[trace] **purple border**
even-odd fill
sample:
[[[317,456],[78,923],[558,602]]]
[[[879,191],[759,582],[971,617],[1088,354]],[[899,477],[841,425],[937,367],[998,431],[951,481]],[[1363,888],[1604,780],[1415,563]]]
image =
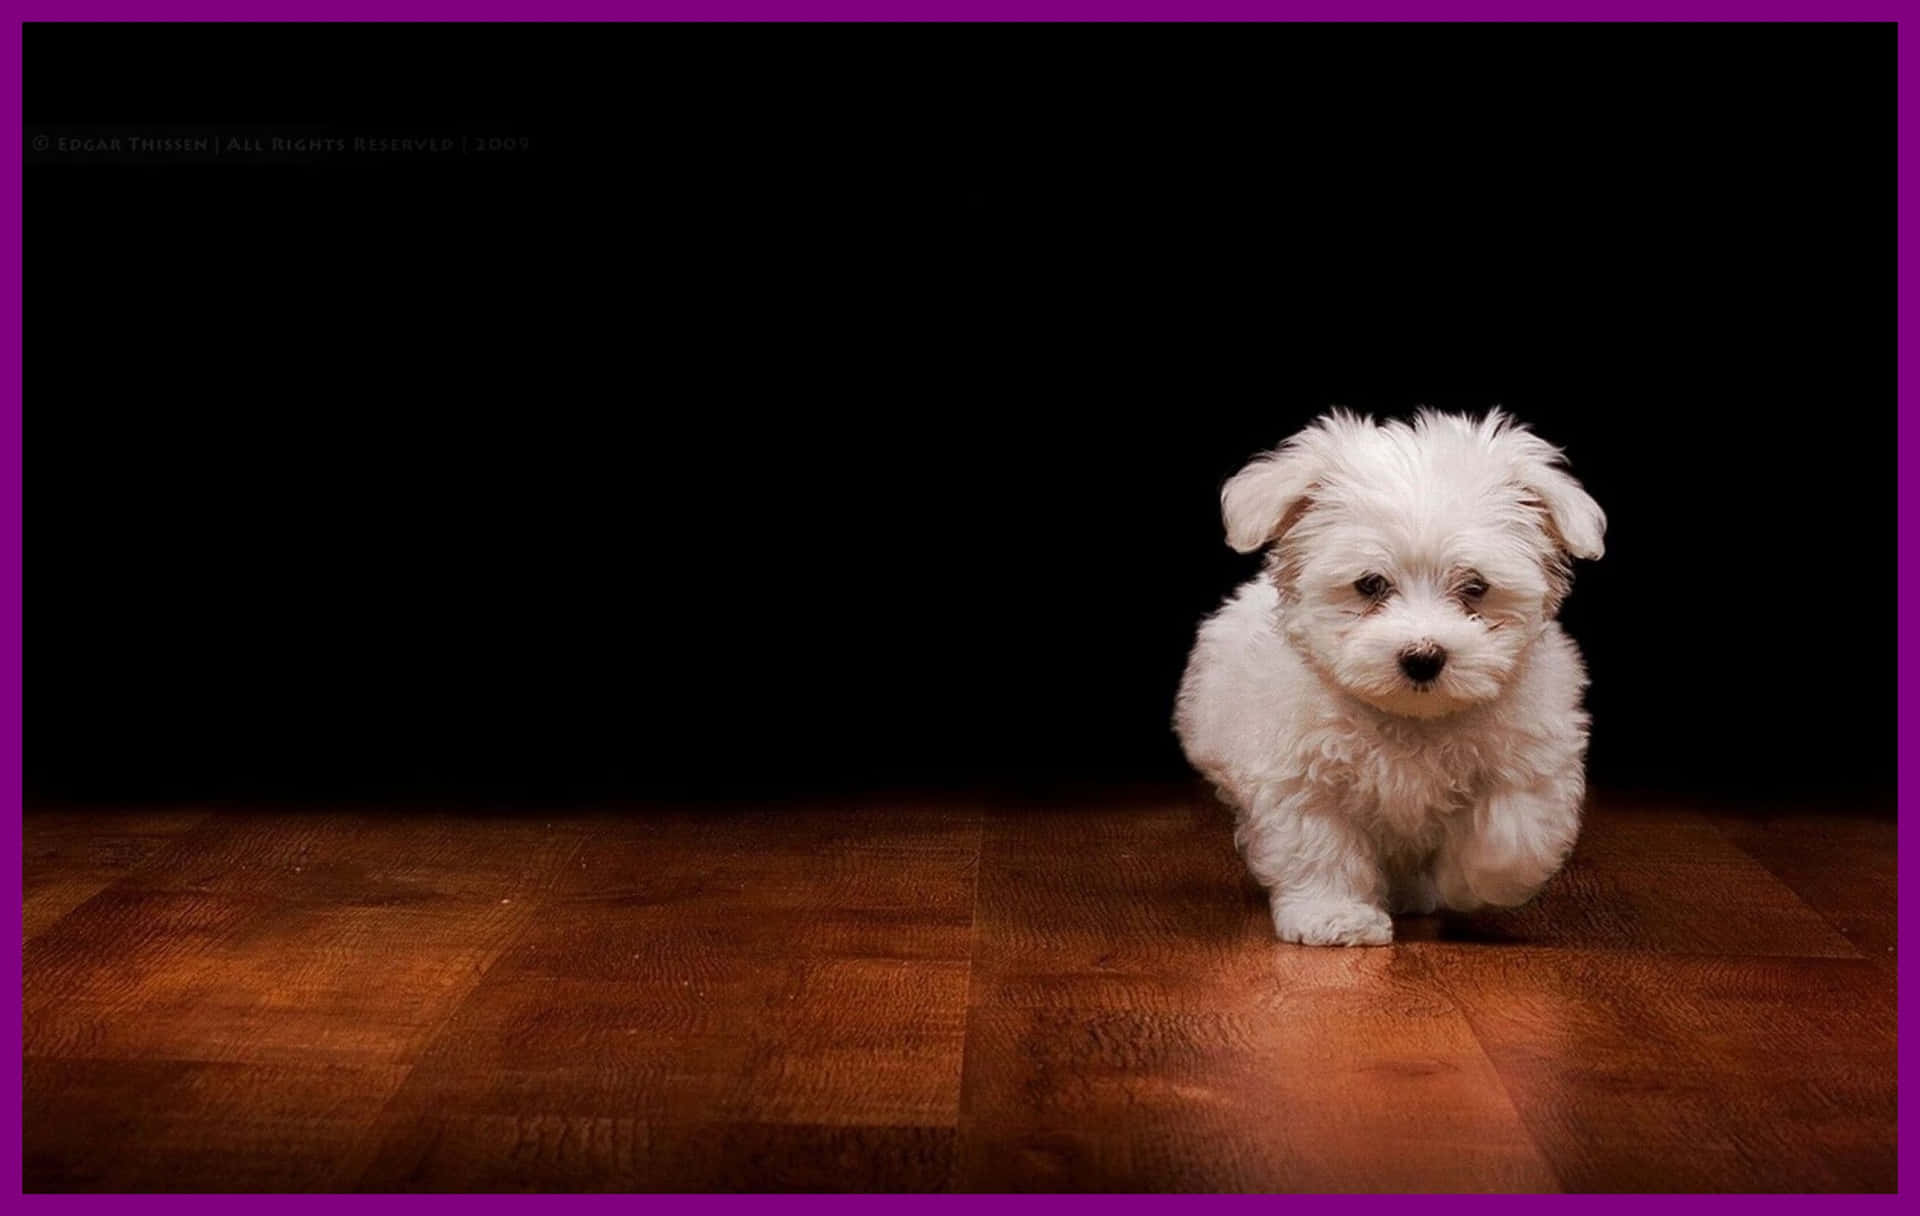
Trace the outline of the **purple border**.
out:
[[[1911,296],[1920,271],[1904,205],[1897,209],[1897,423],[1896,454],[1899,483],[1897,494],[1897,699],[1899,907],[1897,917],[1897,939],[1904,942],[1920,919],[1903,881],[1915,869],[1916,835],[1905,826],[1914,821],[1913,797],[1904,773],[1916,740],[1914,688],[1917,662],[1911,609],[1915,596],[1916,566],[1914,548],[1916,506],[1920,499],[1908,478],[1920,465],[1914,416],[1920,405],[1908,366],[1908,354],[1915,346],[1916,325]],[[1913,178],[1917,171],[1914,144],[1920,108],[1908,78],[1907,33],[1903,23],[1897,32],[1898,80],[1898,198],[1903,202],[1914,197]],[[1898,1064],[1899,1112],[1904,1115],[1904,1099],[1913,1079],[1904,1017],[1899,1018]],[[1902,1015],[1913,1008],[1909,968],[1898,962],[1898,1005]],[[1897,1157],[1900,1178],[1912,1176],[1912,1141],[1900,1135]]]
[[[1904,942],[1920,919],[1903,881],[1915,866],[1915,834],[1905,827],[1914,820],[1913,798],[1904,773],[1915,743],[1915,700],[1916,651],[1911,609],[1915,593],[1914,527],[1916,506],[1920,501],[1908,478],[1917,467],[1915,413],[1920,407],[1907,364],[1917,330],[1911,295],[1920,267],[1910,235],[1905,207],[1897,209],[1897,424],[1896,455],[1899,481],[1897,501],[1897,745],[1899,761],[1898,796],[1899,839],[1897,847],[1900,882],[1897,939]],[[1916,116],[1920,108],[1908,78],[1908,37],[1903,23],[1897,32],[1898,80],[1898,198],[1904,202],[1914,196]],[[1904,1016],[1899,1019],[1898,1065],[1899,1111],[1904,1114],[1904,1096],[1913,1078]],[[1901,1013],[1912,1010],[1911,969],[1898,965],[1897,990]],[[1901,1134],[1897,1154],[1899,1177],[1911,1176],[1912,1156],[1911,1141]]]
[[[21,5],[22,21],[680,21],[1311,21],[1346,22],[1457,21],[1897,21],[1906,6],[1898,0],[1847,0],[1824,7],[1815,0],[1673,0],[1472,0],[1462,4],[1433,0],[632,0],[557,0],[549,5],[523,0],[286,0],[282,4],[249,0],[71,0],[39,0]]]
[[[5,424],[0,429],[0,545],[4,545],[0,576],[6,580],[0,610],[5,616],[4,658],[0,658],[0,702],[6,719],[4,745],[5,814],[13,842],[20,842],[23,794],[22,673],[22,541],[23,537],[22,422],[22,269],[23,247],[22,174],[25,151],[23,132],[22,29],[17,27],[6,37],[0,72],[16,83],[5,91],[4,157],[7,179],[4,196],[9,215],[5,251],[8,286],[5,297],[4,387],[0,391]],[[23,849],[9,852],[6,872],[10,901],[7,908],[6,942],[12,963],[10,974],[19,984],[23,913]],[[8,1052],[5,1061],[7,1092],[0,1122],[8,1145],[20,1146],[22,1060],[18,1052]],[[5,1193],[20,1193],[23,1176],[21,1154],[10,1148],[5,1152]],[[8,1013],[17,1044],[23,1042],[22,996],[20,987],[8,988]]]
[[[122,0],[62,3],[23,4],[21,20],[272,20],[811,21],[1074,20],[1251,21],[1743,20],[1898,21],[1905,5],[1884,0],[1825,7],[1809,0],[1674,0],[1570,0],[1554,4],[1492,0],[1450,5],[1418,0],[1301,0],[1261,3],[1256,0],[781,0],[657,0],[628,4],[591,0],[541,4],[518,0],[292,0],[272,5],[234,0]],[[0,437],[0,513],[6,637],[0,680],[4,680],[6,821],[18,842],[22,809],[22,510],[22,188],[23,144],[22,25],[7,37],[0,69],[17,84],[6,91],[4,137],[10,234],[6,241],[7,275],[3,433]],[[825,1211],[900,1202],[891,1196],[539,1196],[452,1195],[354,1198],[355,1210],[392,1211],[419,1204],[500,1209],[529,1202],[573,1205],[662,1204],[684,1211],[794,1210]],[[1010,1200],[1019,1207],[1075,1203],[1107,1212],[1184,1205],[1304,1204],[1340,1212],[1414,1202],[1462,1212],[1540,1202],[1530,1197],[1457,1198],[1197,1196],[1038,1196]],[[1915,741],[1916,638],[1907,607],[1915,590],[1914,523],[1920,493],[1903,477],[1898,492],[1898,744],[1902,767]],[[1916,335],[1909,291],[1920,271],[1903,208],[1898,219],[1898,463],[1902,474],[1920,468],[1916,394],[1904,358]],[[255,1196],[134,1197],[26,1195],[31,1206],[81,1210],[237,1210],[259,1202]],[[1890,1208],[1898,1196],[1656,1198],[1655,1206],[1737,1205],[1744,1211],[1806,1210],[1829,1203]],[[1899,193],[1908,199],[1917,106],[1906,78],[1906,36],[1899,30]],[[9,1052],[5,1059],[7,1089],[0,1124],[6,1143],[21,1145],[22,1058]],[[22,855],[11,852],[6,876],[12,893],[6,939],[15,978],[20,975]],[[1009,1197],[924,1195],[907,1201],[918,1205],[1003,1207]],[[281,1197],[274,1202],[296,1212],[333,1209],[339,1199],[317,1195]],[[22,1158],[7,1151],[0,1194],[21,1195]],[[1563,1196],[1550,1202],[1589,1208],[1619,1205],[1620,1196]],[[1903,941],[1920,918],[1903,885],[1898,929]],[[1913,832],[1900,832],[1900,873],[1910,872],[1917,846]],[[1902,1095],[1911,1080],[1903,1016],[1898,1068]],[[21,1041],[21,991],[8,989],[9,1017]],[[1913,819],[1912,797],[1902,779],[1898,810],[1903,825]],[[1912,1008],[1908,969],[1899,968],[1899,1007]],[[1901,1135],[1898,1157],[1901,1177],[1909,1175],[1910,1141]],[[1649,1200],[1627,1197],[1639,1209]]]

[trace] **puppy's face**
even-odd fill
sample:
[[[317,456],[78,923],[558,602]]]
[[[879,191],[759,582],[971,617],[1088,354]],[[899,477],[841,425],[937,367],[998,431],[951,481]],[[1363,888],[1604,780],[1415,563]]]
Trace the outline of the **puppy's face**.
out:
[[[1553,606],[1549,567],[1555,559],[1540,525],[1532,521],[1519,493],[1486,486],[1458,496],[1441,487],[1383,481],[1324,487],[1311,520],[1303,518],[1270,567],[1289,606],[1284,618],[1289,635],[1328,679],[1360,699],[1390,713],[1433,718],[1497,697]]]
[[[1571,557],[1599,557],[1605,516],[1558,464],[1558,451],[1497,414],[1481,420],[1425,413],[1412,424],[1376,424],[1336,413],[1249,465],[1222,493],[1230,540],[1244,551],[1271,544],[1268,571],[1281,592],[1286,635],[1324,679],[1379,710],[1408,717],[1437,718],[1501,696],[1527,648],[1555,613],[1569,586]]]

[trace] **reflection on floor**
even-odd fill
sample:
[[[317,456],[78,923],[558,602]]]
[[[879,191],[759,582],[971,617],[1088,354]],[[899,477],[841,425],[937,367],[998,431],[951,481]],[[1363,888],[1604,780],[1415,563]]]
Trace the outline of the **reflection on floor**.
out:
[[[1599,798],[1574,861],[1539,900],[1518,912],[1401,922],[1395,947],[1332,951],[1278,945],[1233,852],[1226,813],[1196,789],[1093,797],[880,797],[842,804],[480,815],[428,809],[108,808],[29,810],[25,830],[25,1177],[28,1190],[558,1190],[1890,1190],[1895,1184],[1894,822],[1887,813],[1718,812],[1647,799]]]

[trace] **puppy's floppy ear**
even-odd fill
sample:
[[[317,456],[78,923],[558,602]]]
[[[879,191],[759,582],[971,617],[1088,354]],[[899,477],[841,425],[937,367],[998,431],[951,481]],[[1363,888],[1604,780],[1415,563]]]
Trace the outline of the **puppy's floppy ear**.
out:
[[[1239,553],[1251,553],[1280,538],[1312,503],[1309,496],[1319,469],[1318,461],[1303,443],[1296,439],[1253,459],[1224,485],[1221,494],[1222,513],[1229,545]]]
[[[1519,462],[1518,479],[1545,513],[1549,531],[1571,557],[1592,560],[1603,556],[1606,518],[1600,506],[1566,470],[1564,457],[1559,449],[1524,430],[1508,431],[1508,439],[1516,445]]]

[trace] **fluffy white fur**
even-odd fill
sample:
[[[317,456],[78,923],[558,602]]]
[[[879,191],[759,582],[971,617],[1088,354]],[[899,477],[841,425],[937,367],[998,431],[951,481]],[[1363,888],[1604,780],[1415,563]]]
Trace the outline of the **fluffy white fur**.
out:
[[[1497,411],[1482,419],[1433,413],[1383,424],[1335,411],[1248,465],[1222,489],[1228,543],[1241,552],[1269,549],[1264,574],[1241,587],[1200,629],[1179,693],[1175,725],[1188,758],[1237,811],[1236,839],[1253,876],[1269,891],[1275,931],[1285,941],[1332,945],[1382,944],[1392,940],[1390,913],[1517,905],[1528,899],[1559,869],[1578,835],[1589,719],[1580,705],[1587,678],[1579,652],[1554,618],[1570,582],[1571,559],[1601,556],[1606,517],[1563,467],[1560,451]]]

